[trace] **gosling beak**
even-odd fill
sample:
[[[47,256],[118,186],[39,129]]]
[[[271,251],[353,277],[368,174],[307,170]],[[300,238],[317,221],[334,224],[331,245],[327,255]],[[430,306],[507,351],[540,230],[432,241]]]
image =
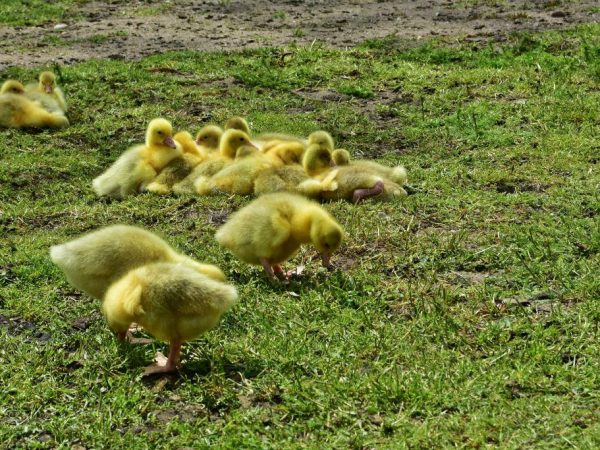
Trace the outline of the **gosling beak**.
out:
[[[174,140],[171,136],[168,136],[164,139],[163,144],[167,146],[174,149],[177,148],[176,144]]]
[[[260,150],[260,149],[257,145],[252,142],[249,142],[249,146],[250,146],[256,149],[256,150]]]
[[[52,93],[52,88],[49,84],[45,84],[44,87],[45,93],[50,94]]]
[[[321,257],[323,266],[329,269],[332,267],[331,264],[330,259],[331,255],[327,253],[321,253]]]

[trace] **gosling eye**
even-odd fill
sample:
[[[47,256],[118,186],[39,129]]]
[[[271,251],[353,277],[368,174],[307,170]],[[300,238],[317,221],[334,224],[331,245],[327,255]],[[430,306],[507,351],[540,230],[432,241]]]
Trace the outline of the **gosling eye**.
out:
[[[162,135],[163,135],[163,131],[159,130],[158,129],[157,134]]]

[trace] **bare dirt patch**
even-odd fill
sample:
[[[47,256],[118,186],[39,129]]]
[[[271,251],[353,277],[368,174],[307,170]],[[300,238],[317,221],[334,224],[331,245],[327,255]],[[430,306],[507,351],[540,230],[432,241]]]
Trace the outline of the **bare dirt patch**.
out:
[[[350,47],[365,40],[394,35],[398,38],[413,41],[434,36],[460,35],[475,40],[494,38],[500,40],[512,31],[560,28],[578,23],[598,21],[600,17],[595,0],[567,1],[468,1],[458,2],[446,0],[380,1],[354,0],[291,0],[275,1],[253,0],[221,0],[199,1],[187,0],[118,2],[114,0],[89,2],[73,8],[72,17],[62,28],[55,29],[56,23],[25,27],[0,27],[0,70],[12,66],[35,66],[53,63],[67,64],[94,58],[131,59],[165,51],[189,49],[214,51],[321,42],[337,48]]]

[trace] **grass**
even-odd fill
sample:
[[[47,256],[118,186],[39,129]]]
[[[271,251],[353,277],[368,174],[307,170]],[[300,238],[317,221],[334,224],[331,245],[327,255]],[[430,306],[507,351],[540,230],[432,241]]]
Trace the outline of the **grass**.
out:
[[[72,9],[74,5],[86,3],[88,0],[59,0],[55,1],[35,0],[3,0],[0,9],[0,24],[15,26],[25,26],[39,25],[47,23],[57,23],[67,19],[73,20],[78,18],[78,15],[73,16]]]
[[[598,126],[600,25],[586,25],[570,31],[514,35],[506,45],[477,47],[467,43],[449,47],[435,41],[411,50],[398,49],[390,38],[347,51],[329,50],[318,45],[227,53],[180,52],[153,56],[138,62],[92,61],[61,68],[60,81],[69,99],[72,126],[64,131],[29,133],[12,130],[0,131],[0,337],[0,446],[7,448],[301,448],[430,448],[434,447],[597,448],[600,444],[598,326],[600,320]],[[417,193],[397,203],[350,205],[342,202],[325,205],[347,230],[347,240],[334,259],[341,268],[330,274],[322,270],[307,247],[288,265],[305,264],[307,277],[288,286],[270,286],[257,268],[245,265],[217,247],[213,235],[221,217],[247,203],[248,199],[138,196],[117,203],[96,199],[90,182],[128,146],[142,140],[147,120],[160,115],[172,120],[176,128],[195,131],[205,122],[222,122],[231,114],[247,115],[255,131],[276,130],[305,135],[318,128],[330,130],[338,143],[360,156],[377,158],[385,164],[405,164]],[[239,290],[240,302],[213,332],[184,347],[182,375],[174,380],[143,382],[139,374],[163,343],[133,348],[118,345],[100,316],[98,303],[74,290],[48,258],[48,247],[100,226],[119,222],[139,225],[162,234],[181,251],[222,267]],[[0,78],[34,79],[38,70],[13,68],[0,74]]]

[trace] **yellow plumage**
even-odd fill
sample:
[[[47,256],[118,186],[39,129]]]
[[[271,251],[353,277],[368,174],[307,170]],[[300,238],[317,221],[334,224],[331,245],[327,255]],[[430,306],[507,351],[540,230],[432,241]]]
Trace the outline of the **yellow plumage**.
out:
[[[132,322],[138,323],[153,336],[170,343],[170,351],[168,363],[163,367],[149,367],[145,374],[171,372],[176,370],[181,344],[194,339],[203,333],[215,327],[223,314],[237,301],[237,293],[234,287],[206,276],[183,264],[159,262],[142,266],[130,271],[112,285],[106,293],[103,303],[103,312],[109,325],[120,337],[124,337]]]
[[[182,155],[181,145],[177,144],[172,136],[172,125],[164,119],[153,119],[147,128],[145,145],[136,146],[123,153],[111,167],[93,181],[93,187],[97,195],[122,198],[140,191],[155,178],[160,171],[172,160]]]
[[[241,131],[245,133],[249,136],[251,136],[251,131],[248,123],[243,117],[235,116],[228,119],[225,124],[224,128],[225,130],[232,129],[236,129]]]
[[[318,204],[298,195],[287,193],[277,193],[263,195],[232,215],[228,221],[216,232],[216,238],[220,245],[228,249],[240,259],[251,264],[261,264],[272,279],[274,273],[281,274],[280,264],[294,255],[302,244],[311,242],[322,256],[324,264],[328,265],[330,256],[341,244],[343,233],[342,229],[329,213]]]
[[[341,166],[349,166],[378,175],[391,181],[401,186],[407,184],[407,170],[402,166],[391,167],[385,166],[376,162],[367,160],[355,160],[351,159],[350,154],[346,149],[337,149],[332,153],[332,157],[336,165]]]
[[[261,171],[256,177],[254,184],[254,194],[261,195],[268,193],[281,192],[296,192],[298,185],[307,180],[308,178],[302,166],[298,164],[292,164],[288,165],[271,167]]]
[[[56,82],[55,76],[52,72],[46,71],[40,74],[38,83],[28,84],[25,89],[26,91],[26,95],[33,100],[38,101],[42,104],[44,108],[51,112],[60,112],[65,113],[67,110],[67,105],[62,91]]]
[[[154,234],[138,227],[123,225],[113,225],[95,231],[64,244],[53,246],[50,250],[50,255],[53,262],[62,269],[70,283],[77,288],[96,298],[101,299],[110,285],[129,271],[137,267],[154,262],[163,262],[180,263],[192,267],[197,271],[217,280],[225,281],[225,275],[215,266],[207,264],[201,264],[186,256],[178,253],[163,240]]]
[[[274,161],[276,165],[300,164],[304,153],[307,147],[302,143],[289,141],[290,142],[280,142],[268,148],[268,150],[263,150],[263,154]]]
[[[314,178],[303,182],[298,187],[299,192],[309,197],[330,200],[346,199],[355,203],[367,197],[375,197],[379,200],[387,200],[399,196],[406,195],[405,191],[397,184],[377,174],[359,167],[350,165],[332,167],[332,153],[327,149],[315,144],[309,146],[304,156],[303,163],[306,173]]]
[[[147,191],[159,194],[166,194],[171,193],[174,185],[187,177],[196,166],[208,158],[208,155],[195,142],[190,133],[186,132],[180,132],[174,135],[174,140],[181,145],[183,152],[181,156],[175,158],[164,167],[157,176],[146,188]]]
[[[67,127],[69,123],[68,119],[61,113],[47,111],[40,102],[29,99],[24,95],[25,89],[21,83],[15,80],[8,80],[2,84],[0,91],[0,127],[17,128],[60,128]]]

